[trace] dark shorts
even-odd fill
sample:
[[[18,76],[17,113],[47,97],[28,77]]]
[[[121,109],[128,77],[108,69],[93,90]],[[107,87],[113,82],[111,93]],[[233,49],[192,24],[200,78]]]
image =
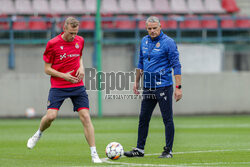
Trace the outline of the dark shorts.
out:
[[[84,86],[79,86],[81,87],[63,88],[51,88],[49,92],[48,100],[48,104],[47,109],[54,109],[59,110],[61,106],[65,99],[70,98],[73,104],[73,111],[78,111],[82,109],[89,109],[89,104],[88,95]]]

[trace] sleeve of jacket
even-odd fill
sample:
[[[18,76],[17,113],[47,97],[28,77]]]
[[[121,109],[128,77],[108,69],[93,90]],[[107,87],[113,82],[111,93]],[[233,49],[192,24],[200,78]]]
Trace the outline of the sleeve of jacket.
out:
[[[141,42],[140,49],[140,53],[139,57],[138,68],[143,70],[143,57],[142,48],[142,44]]]
[[[181,75],[181,65],[179,59],[179,54],[176,43],[175,44],[174,40],[168,40],[168,50],[170,61],[170,65],[174,70],[174,75]]]

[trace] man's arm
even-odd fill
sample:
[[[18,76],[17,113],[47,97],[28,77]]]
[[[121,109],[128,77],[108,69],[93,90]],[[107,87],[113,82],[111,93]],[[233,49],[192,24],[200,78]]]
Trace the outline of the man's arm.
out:
[[[140,79],[143,73],[143,70],[142,69],[138,69],[137,67],[136,72],[136,81],[135,81],[133,89],[134,93],[138,95],[139,94],[141,93],[138,91],[138,90]]]
[[[139,57],[138,68],[136,70],[136,81],[135,81],[133,89],[135,95],[136,93],[137,95],[141,93],[138,91],[140,79],[143,73],[143,57],[142,48],[142,44],[141,42],[140,49],[140,53]]]
[[[62,78],[72,83],[76,83],[78,82],[78,78],[71,75],[71,74],[74,70],[71,71],[66,73],[62,73],[56,70],[51,67],[53,65],[50,63],[46,63],[45,61],[45,73],[51,76],[56,77]]]
[[[182,89],[176,88],[175,87],[174,97],[176,101],[176,102],[180,100],[182,97]],[[175,82],[176,86],[182,85],[181,84],[181,75],[175,75]]]
[[[170,62],[171,65],[174,70],[175,82],[176,86],[182,85],[181,84],[181,65],[179,59],[179,53],[176,45],[174,41],[172,39],[170,42],[169,40],[168,46],[169,50]],[[175,97],[176,102],[180,100],[182,97],[182,89],[180,88],[175,88],[174,95],[174,99]]]
[[[175,84],[178,85],[176,86],[181,85],[181,75],[175,75]]]
[[[85,73],[83,62],[82,57],[80,59],[80,66],[77,71],[76,74],[76,78],[77,76],[79,83],[82,79],[83,80]]]

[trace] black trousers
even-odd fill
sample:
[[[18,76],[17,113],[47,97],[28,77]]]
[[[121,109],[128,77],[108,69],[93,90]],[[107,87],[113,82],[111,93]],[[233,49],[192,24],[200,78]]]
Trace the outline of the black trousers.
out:
[[[143,95],[143,99],[141,105],[141,109],[139,119],[138,133],[137,148],[144,149],[145,144],[148,133],[149,123],[154,109],[157,103],[158,102],[163,120],[165,127],[165,136],[166,146],[170,148],[172,152],[172,148],[174,139],[174,129],[173,114],[172,105],[173,89],[173,85],[165,87],[160,88],[156,88],[155,90],[144,88]]]

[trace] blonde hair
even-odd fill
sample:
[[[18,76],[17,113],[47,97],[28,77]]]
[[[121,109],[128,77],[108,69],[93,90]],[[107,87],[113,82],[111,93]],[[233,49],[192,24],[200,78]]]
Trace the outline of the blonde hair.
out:
[[[66,29],[69,24],[70,24],[72,28],[75,28],[79,26],[79,22],[76,18],[72,17],[68,17],[65,21],[64,26]]]

